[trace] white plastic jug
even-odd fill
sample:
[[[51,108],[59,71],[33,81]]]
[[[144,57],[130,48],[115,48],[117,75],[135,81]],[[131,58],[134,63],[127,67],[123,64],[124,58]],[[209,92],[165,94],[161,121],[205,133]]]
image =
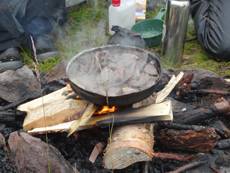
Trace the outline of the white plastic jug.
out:
[[[124,28],[129,29],[135,24],[135,20],[136,4],[136,0],[121,0],[120,6],[116,7],[117,6],[110,5],[109,10],[109,30],[110,34],[114,34],[114,30],[113,32],[111,29],[113,25],[117,25]]]

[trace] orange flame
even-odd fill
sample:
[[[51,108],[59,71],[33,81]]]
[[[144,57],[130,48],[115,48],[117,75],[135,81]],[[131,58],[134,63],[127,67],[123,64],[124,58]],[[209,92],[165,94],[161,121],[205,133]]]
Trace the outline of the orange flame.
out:
[[[94,113],[97,114],[103,114],[109,112],[113,112],[118,109],[114,106],[110,108],[107,106],[103,106],[101,110],[99,110],[96,112]]]

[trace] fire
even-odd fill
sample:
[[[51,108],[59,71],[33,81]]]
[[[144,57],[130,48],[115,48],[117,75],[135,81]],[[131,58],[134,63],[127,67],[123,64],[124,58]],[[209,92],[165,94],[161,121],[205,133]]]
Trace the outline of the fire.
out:
[[[109,112],[113,112],[118,109],[119,108],[117,108],[114,106],[110,108],[108,106],[104,106],[100,109],[102,110],[98,110],[98,111],[94,113],[97,114],[103,114]]]

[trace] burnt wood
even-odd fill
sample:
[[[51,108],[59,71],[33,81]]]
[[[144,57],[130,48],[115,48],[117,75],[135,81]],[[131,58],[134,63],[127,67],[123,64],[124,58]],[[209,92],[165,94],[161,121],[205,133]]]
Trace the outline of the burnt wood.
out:
[[[164,129],[159,131],[161,132],[154,134],[155,138],[155,139],[160,145],[165,147],[171,150],[184,151],[196,152],[200,152],[205,153],[211,151],[211,150],[214,146],[217,140],[220,138],[213,127],[206,127],[201,127],[195,129],[197,130],[184,130]]]

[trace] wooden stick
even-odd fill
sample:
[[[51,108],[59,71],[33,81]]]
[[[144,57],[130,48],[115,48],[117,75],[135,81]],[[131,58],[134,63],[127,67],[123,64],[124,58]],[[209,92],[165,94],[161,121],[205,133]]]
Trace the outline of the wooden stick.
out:
[[[180,173],[185,172],[185,171],[193,168],[201,165],[207,163],[207,161],[199,161],[197,162],[193,162],[185,165],[173,171],[167,172],[168,173]]]
[[[226,96],[230,95],[230,92],[228,91],[213,90],[204,89],[200,89],[196,91],[190,91],[190,93],[203,94],[209,94],[222,95]]]
[[[176,78],[174,75],[173,75],[171,79],[165,87],[164,89],[157,93],[157,95],[156,102],[154,103],[158,103],[162,102],[171,92],[177,84],[180,81],[184,74],[183,72],[180,72]]]
[[[181,161],[186,161],[192,158],[194,156],[192,155],[186,157],[182,157],[177,154],[171,153],[153,153],[153,158],[164,160],[165,159],[171,159]]]
[[[87,107],[84,113],[79,119],[72,123],[69,129],[68,137],[73,133],[78,130],[78,129],[80,126],[88,121],[98,108],[98,106],[94,105],[96,104],[90,103]]]

